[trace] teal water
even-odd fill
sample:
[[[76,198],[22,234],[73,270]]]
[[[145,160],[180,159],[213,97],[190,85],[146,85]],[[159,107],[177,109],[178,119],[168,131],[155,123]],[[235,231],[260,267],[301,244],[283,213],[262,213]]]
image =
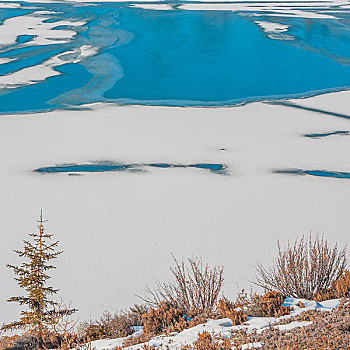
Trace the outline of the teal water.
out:
[[[35,36],[19,32],[15,44],[7,47],[0,44],[0,58],[16,58],[12,62],[0,65],[0,77],[30,67],[38,65],[57,55],[88,45],[97,49],[97,54],[75,63],[69,57],[75,54],[67,54],[67,63],[54,68],[62,74],[31,85],[14,88],[0,87],[0,113],[48,110],[58,108],[68,108],[95,102],[114,102],[124,104],[140,104],[186,106],[213,106],[230,105],[252,101],[310,95],[350,87],[350,20],[347,13],[335,13],[336,19],[307,19],[270,16],[263,14],[236,13],[228,11],[158,11],[139,9],[124,5],[111,4],[87,5],[55,4],[35,4],[36,9],[30,9],[31,4],[23,4],[21,9],[1,9],[0,14],[0,23],[16,15],[20,21],[22,16],[38,10],[51,11],[45,22],[53,23],[62,20],[84,20],[87,24],[77,27],[57,25],[56,30],[63,29],[75,30],[76,34],[68,43],[36,46],[30,44]],[[288,31],[273,38],[262,31],[256,24],[258,20],[281,23],[289,26]]]
[[[306,175],[318,177],[323,177],[341,179],[350,179],[350,173],[348,172],[331,171],[327,170],[306,170],[295,168],[291,168],[293,169],[274,169],[273,168],[272,173],[278,174],[291,175],[302,176]]]
[[[83,164],[66,164],[44,167],[36,169],[33,172],[44,174],[49,174],[66,173],[71,174],[90,173],[113,172],[129,171],[130,172],[144,172],[149,167],[165,169],[178,168],[194,168],[207,170],[213,173],[224,175],[226,174],[227,166],[223,164],[208,163],[184,164],[160,163],[138,164],[128,164],[109,161],[98,162]]]

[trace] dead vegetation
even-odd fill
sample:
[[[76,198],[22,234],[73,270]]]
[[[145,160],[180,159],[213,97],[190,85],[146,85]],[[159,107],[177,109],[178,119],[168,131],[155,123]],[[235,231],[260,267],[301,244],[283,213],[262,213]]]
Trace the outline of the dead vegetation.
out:
[[[314,350],[344,350],[349,349],[350,337],[350,303],[349,299],[343,299],[339,308],[331,312],[324,312],[310,311],[304,312],[298,316],[287,319],[282,323],[286,324],[295,321],[313,321],[311,324],[302,328],[298,327],[285,331],[281,331],[273,327],[268,328],[260,333],[255,332],[247,333],[243,330],[233,331],[229,339],[221,339],[219,335],[214,336],[207,332],[199,334],[197,342],[190,346],[184,346],[181,350],[212,350],[241,349],[243,345],[250,344],[259,344],[259,349],[266,350],[276,349],[285,350],[299,350],[303,349]]]
[[[218,307],[218,313],[221,317],[228,318],[232,321],[233,325],[239,325],[248,320],[248,317],[246,313],[239,303],[237,304],[232,302],[225,298],[223,298],[219,300]]]
[[[189,345],[182,347],[182,350],[200,350],[204,349],[209,350],[231,350],[232,346],[229,340],[224,339],[220,339],[220,337],[215,336],[206,331],[202,331],[204,332],[198,334],[198,339],[193,345],[189,346]]]
[[[155,289],[146,288],[147,296],[143,299],[147,304],[136,305],[127,311],[115,314],[105,313],[99,318],[93,321],[81,323],[78,327],[69,317],[59,317],[59,309],[70,309],[63,304],[55,304],[58,309],[47,318],[51,331],[45,333],[39,346],[36,337],[31,334],[10,337],[0,336],[0,349],[22,350],[31,349],[72,349],[88,350],[92,340],[126,337],[120,349],[140,343],[140,349],[152,349],[148,344],[152,337],[163,334],[168,335],[205,322],[209,319],[229,318],[233,325],[242,325],[251,317],[278,317],[290,314],[291,308],[283,305],[284,296],[290,296],[321,301],[335,298],[350,298],[350,275],[346,267],[347,263],[345,249],[339,250],[336,245],[331,247],[323,237],[304,236],[292,245],[288,244],[284,251],[278,243],[279,252],[271,268],[266,269],[259,264],[256,283],[265,289],[263,296],[252,292],[249,295],[242,291],[233,302],[224,297],[219,298],[224,281],[223,274],[223,267],[211,267],[199,258],[193,257],[180,262],[173,256],[175,266],[171,268],[172,279],[165,282],[158,282]],[[280,320],[281,325],[296,321],[313,321],[312,325],[302,328],[291,329],[287,333],[271,327],[260,333],[254,332],[248,334],[243,328],[232,332],[230,339],[221,339],[220,335],[203,332],[199,334],[198,341],[192,345],[183,347],[182,350],[227,350],[233,347],[239,349],[242,345],[250,343],[263,343],[262,349],[347,349],[345,341],[350,341],[350,303],[348,299],[344,299],[340,308],[332,312],[303,311],[300,315]],[[136,333],[137,326],[142,326],[143,330]],[[300,301],[297,306],[304,308],[304,304]]]
[[[350,275],[349,270],[346,270],[337,280],[332,283],[330,288],[324,291],[317,292],[314,298],[317,301],[321,301],[340,298],[346,298],[350,297]]]
[[[170,303],[166,301],[159,303],[158,308],[151,308],[148,313],[143,315],[144,324],[143,331],[144,334],[153,335],[157,335],[163,333],[180,332],[187,327],[187,321],[183,316],[183,312],[179,308],[175,307]]]
[[[311,234],[308,236],[304,235],[292,245],[289,242],[287,246],[283,251],[278,241],[278,257],[274,259],[271,267],[266,268],[260,264],[257,265],[257,274],[255,284],[269,291],[277,291],[285,295],[298,298],[311,299],[319,293],[322,293],[330,289],[333,283],[341,277],[347,267],[346,248],[338,249],[337,243],[332,247],[323,236],[312,236]]]
[[[266,293],[262,296],[257,294],[253,296],[252,301],[247,308],[247,315],[255,317],[278,317],[288,315],[291,311],[290,307],[282,305],[285,297],[281,293],[272,291]]]
[[[211,267],[207,264],[204,264],[202,258],[193,257],[188,259],[187,262],[182,261],[180,262],[172,255],[174,260],[175,266],[170,268],[173,279],[166,282],[158,282],[155,289],[146,288],[146,297],[142,298],[146,303],[152,307],[158,307],[162,302],[167,302],[181,310],[186,314],[193,313],[210,315],[215,310],[218,298],[222,288],[224,281],[223,273],[224,269],[218,266]]]
[[[187,328],[206,322],[208,317],[213,317],[216,313],[218,298],[224,282],[223,273],[223,267],[215,266],[211,268],[208,264],[204,264],[202,259],[195,257],[190,258],[185,262],[183,261],[179,262],[172,254],[175,266],[170,268],[172,279],[165,282],[157,282],[156,289],[146,288],[146,297],[142,298],[150,307],[149,312],[143,315],[143,334],[147,336],[173,332],[179,332]]]
[[[77,334],[80,339],[86,339],[90,341],[107,338],[116,338],[125,337],[133,333],[134,333],[134,327],[143,325],[143,315],[148,312],[148,308],[146,305],[136,304],[127,311],[121,312],[114,315],[108,312],[106,312],[98,319],[94,321],[80,323],[77,330]]]

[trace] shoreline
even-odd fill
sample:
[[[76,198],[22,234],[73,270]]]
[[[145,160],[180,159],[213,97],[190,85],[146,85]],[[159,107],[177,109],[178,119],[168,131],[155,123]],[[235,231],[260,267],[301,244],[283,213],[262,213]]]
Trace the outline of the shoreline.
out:
[[[0,117],[11,116],[15,116],[51,113],[57,111],[73,111],[94,110],[94,108],[89,106],[102,106],[102,108],[109,107],[121,108],[126,107],[146,107],[177,108],[214,109],[234,108],[256,103],[277,104],[283,104],[283,102],[290,102],[294,103],[299,101],[308,100],[319,96],[330,95],[340,93],[345,93],[350,91],[350,86],[349,87],[337,88],[324,91],[315,91],[302,94],[294,94],[284,97],[279,97],[273,96],[266,98],[247,100],[231,104],[226,104],[230,102],[225,101],[217,104],[210,104],[213,102],[208,102],[207,106],[203,102],[199,101],[200,105],[184,104],[175,105],[169,104],[160,104],[148,102],[140,103],[135,103],[135,100],[129,103],[123,102],[117,102],[113,100],[101,101],[85,104],[73,106],[67,106],[59,108],[55,108],[55,107],[43,110],[37,111],[7,112],[0,112]]]

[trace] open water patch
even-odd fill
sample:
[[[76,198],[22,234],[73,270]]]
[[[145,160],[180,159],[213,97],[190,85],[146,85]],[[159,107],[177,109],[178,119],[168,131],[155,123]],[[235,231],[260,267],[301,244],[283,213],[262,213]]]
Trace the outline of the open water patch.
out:
[[[331,136],[337,135],[344,136],[350,136],[349,131],[344,130],[340,130],[340,131],[329,132],[325,133],[313,133],[302,135],[307,138],[317,139],[326,137]]]
[[[6,31],[6,20],[16,17],[25,26],[16,33],[11,29],[13,40],[0,46],[0,56],[6,64],[0,64],[0,113],[11,113],[50,110],[57,108],[70,108],[96,102],[109,102],[121,104],[133,104],[183,106],[223,106],[255,101],[306,96],[348,88],[350,84],[350,22],[345,10],[332,13],[335,18],[300,18],[284,16],[271,16],[258,11],[188,11],[179,9],[167,11],[137,8],[128,3],[71,4],[67,3],[29,3],[23,3],[21,9],[8,9],[0,12],[0,30]],[[42,66],[52,68],[56,73],[38,80],[36,71],[43,71]],[[270,29],[271,25],[278,34],[271,35]],[[28,83],[19,81],[22,76],[27,78]],[[261,27],[261,22],[265,24],[265,32]]]
[[[215,174],[228,175],[226,164],[212,163],[199,163],[189,164],[167,163],[137,163],[127,164],[118,162],[106,161],[99,161],[101,162],[81,163],[82,164],[74,163],[64,164],[45,167],[35,169],[34,172],[42,174],[49,174],[68,173],[69,175],[87,173],[119,172],[147,172],[151,168],[169,169],[176,168],[195,168],[209,171],[211,173]]]
[[[350,173],[348,172],[331,171],[327,170],[305,170],[297,168],[290,168],[286,169],[273,169],[271,173],[288,175],[303,176],[308,175],[310,176],[323,177],[341,179],[350,179]]]

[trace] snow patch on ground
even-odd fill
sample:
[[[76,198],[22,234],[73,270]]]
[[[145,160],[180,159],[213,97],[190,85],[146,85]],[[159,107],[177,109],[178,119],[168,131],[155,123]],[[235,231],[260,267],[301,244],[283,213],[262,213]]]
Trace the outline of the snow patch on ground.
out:
[[[330,311],[339,306],[340,299],[330,300],[326,302],[319,303],[302,299],[287,298],[284,304],[292,307],[291,315],[283,316],[278,318],[270,317],[252,317],[242,325],[233,326],[231,319],[209,320],[205,323],[185,330],[179,333],[169,336],[162,335],[154,337],[147,343],[150,347],[157,348],[178,349],[185,345],[192,345],[198,338],[198,334],[205,331],[218,336],[222,339],[229,339],[232,331],[244,329],[247,332],[257,331],[259,333],[271,327],[279,329],[281,331],[289,331],[295,328],[305,327],[313,323],[310,321],[293,321],[287,324],[277,325],[280,321],[297,315],[302,311],[316,310],[321,311]],[[111,340],[102,340],[93,342],[91,346],[97,350],[112,350],[116,345],[121,346],[123,342],[126,338]],[[261,347],[263,343],[250,343],[242,346],[241,349],[251,349]],[[142,349],[143,344],[138,344],[125,348],[127,350],[137,350]],[[306,308],[300,308],[297,304],[302,301]]]

